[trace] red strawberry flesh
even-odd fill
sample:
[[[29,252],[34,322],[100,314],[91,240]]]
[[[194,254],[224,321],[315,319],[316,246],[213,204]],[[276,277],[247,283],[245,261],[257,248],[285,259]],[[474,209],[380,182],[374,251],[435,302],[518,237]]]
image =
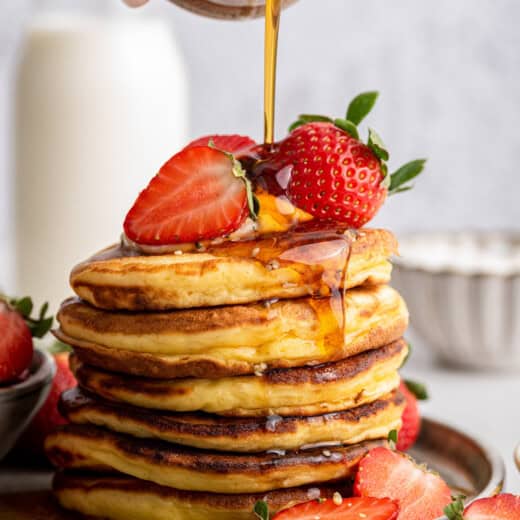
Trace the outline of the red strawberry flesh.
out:
[[[29,366],[32,360],[33,354],[33,342],[31,333],[22,316],[15,311],[11,309],[4,303],[0,301],[0,383],[9,383],[15,381]]]
[[[369,520],[396,520],[398,517],[398,506],[394,501],[385,498],[380,499],[370,498],[344,498],[340,504],[336,505],[333,500],[329,499],[322,502],[316,500],[300,504],[280,512],[274,516],[273,520],[290,520],[294,519],[303,520],[314,520],[318,518],[321,520],[358,520],[362,519]]]
[[[423,468],[417,465],[405,455],[385,448],[374,448],[361,460],[356,476],[354,488],[355,494],[359,496],[386,497],[397,501],[400,509],[399,520],[433,520],[443,515],[443,510],[451,501],[451,492],[448,486],[438,475],[428,472]]]
[[[185,148],[189,148],[197,146],[212,146],[218,149],[233,154],[238,159],[249,156],[255,153],[255,150],[258,146],[256,142],[249,137],[238,135],[220,135],[209,135],[201,137],[189,143]]]
[[[220,237],[238,229],[248,214],[246,186],[244,180],[234,174],[235,165],[233,159],[222,151],[206,146],[194,146],[183,150],[171,158],[151,181],[146,189],[142,191],[125,219],[124,228],[126,235],[136,243],[148,245],[159,245],[192,242]]]
[[[464,512],[464,520],[520,520],[520,496],[516,496],[511,494],[501,494],[494,497],[481,499],[475,501],[466,508]]]
[[[419,434],[421,422],[418,404],[415,395],[411,393],[404,382],[402,381],[399,389],[406,399],[406,404],[402,418],[402,426],[399,431],[397,445],[397,449],[401,451],[405,451],[412,447],[415,443]]]

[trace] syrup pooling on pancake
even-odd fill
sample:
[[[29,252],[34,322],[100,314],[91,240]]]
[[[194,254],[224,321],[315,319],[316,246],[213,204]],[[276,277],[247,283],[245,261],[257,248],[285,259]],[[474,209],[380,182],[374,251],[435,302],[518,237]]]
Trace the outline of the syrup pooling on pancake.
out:
[[[254,238],[237,240],[222,240],[199,247],[200,251],[215,257],[252,259],[262,265],[268,271],[289,267],[298,275],[300,284],[307,288],[307,293],[313,297],[309,302],[319,322],[318,332],[316,342],[322,353],[344,351],[345,331],[345,296],[347,272],[352,245],[356,239],[358,233],[346,227],[331,223],[312,221],[296,225],[290,232],[259,235]],[[100,252],[88,262],[102,261],[124,257],[153,256],[140,250],[124,241],[119,245]],[[187,244],[177,251],[189,252],[198,250],[196,244]],[[290,289],[291,283],[286,281],[284,289]],[[271,302],[266,300],[265,305],[269,306]]]

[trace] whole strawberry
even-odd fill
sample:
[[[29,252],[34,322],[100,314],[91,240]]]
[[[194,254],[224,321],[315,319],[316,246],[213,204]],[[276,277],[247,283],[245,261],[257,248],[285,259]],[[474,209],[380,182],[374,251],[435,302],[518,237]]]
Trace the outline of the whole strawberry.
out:
[[[33,354],[33,343],[31,333],[22,316],[3,302],[0,302],[0,329],[2,332],[0,336],[0,383],[6,383],[16,380],[29,366],[31,362]]]
[[[418,399],[422,400],[427,398],[427,394],[423,385],[412,381],[401,381],[399,389],[407,401],[402,417],[402,426],[399,432],[398,438],[396,446],[398,450],[405,451],[412,447],[415,443],[420,432],[421,420],[418,403]]]
[[[345,119],[331,119],[325,116],[303,115],[290,128],[291,134],[279,143],[272,155],[260,168],[262,172],[268,172],[277,179],[280,189],[293,204],[317,218],[345,223],[357,229],[372,219],[384,202],[387,195],[407,190],[412,186],[406,184],[421,172],[425,161],[418,160],[408,163],[389,176],[386,163],[390,156],[377,132],[369,128],[368,143],[360,141],[357,126],[371,110],[378,96],[377,92],[367,92],[356,97],[349,105]],[[265,182],[272,186],[272,179]]]
[[[31,317],[33,309],[33,302],[28,296],[20,299],[9,298],[0,295],[0,384],[16,382],[29,367],[33,356],[33,337],[40,338],[47,333],[52,325],[53,318],[46,316],[48,305],[43,305],[37,318]]]

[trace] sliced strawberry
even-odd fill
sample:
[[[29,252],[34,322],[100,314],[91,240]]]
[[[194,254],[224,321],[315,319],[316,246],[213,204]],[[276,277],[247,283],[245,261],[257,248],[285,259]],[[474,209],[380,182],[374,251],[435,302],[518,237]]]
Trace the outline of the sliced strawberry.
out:
[[[316,500],[300,504],[284,510],[275,515],[273,520],[290,520],[294,519],[303,520],[313,520],[317,519],[324,520],[330,519],[339,520],[396,520],[398,517],[398,506],[396,502],[386,498],[379,499],[375,498],[344,498],[341,503],[336,504],[333,500],[329,499],[320,502]]]
[[[415,444],[420,431],[421,421],[417,398],[408,388],[404,382],[401,382],[399,390],[404,396],[406,400],[406,405],[402,417],[402,426],[399,432],[397,444],[397,449],[401,451],[406,451]]]
[[[33,354],[33,342],[31,332],[21,315],[5,303],[0,300],[0,383],[11,382],[17,379],[29,366],[31,362]]]
[[[520,496],[516,496],[511,494],[501,494],[494,497],[481,499],[475,501],[468,506],[464,511],[464,520],[520,520]]]
[[[398,520],[433,520],[442,516],[444,507],[451,503],[451,493],[449,488],[439,475],[431,473],[414,463],[412,459],[403,454],[382,447],[371,450],[360,462],[354,485],[354,493],[359,496],[387,497],[398,502],[400,510]]]
[[[218,149],[233,154],[238,159],[252,155],[258,146],[256,142],[249,137],[238,135],[207,135],[197,139],[188,144],[185,148],[190,148],[196,146],[208,146],[210,145]]]
[[[125,219],[124,228],[126,235],[136,243],[150,245],[161,245],[190,242],[220,237],[238,229],[248,215],[248,205],[252,208],[252,198],[249,183],[240,164],[229,154],[208,146],[194,146],[181,151],[164,164],[158,173],[140,194]]]

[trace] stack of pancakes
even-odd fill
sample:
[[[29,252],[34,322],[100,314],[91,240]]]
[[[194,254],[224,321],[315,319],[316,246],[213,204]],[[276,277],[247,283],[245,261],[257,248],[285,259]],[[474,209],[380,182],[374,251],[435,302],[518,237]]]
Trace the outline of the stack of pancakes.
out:
[[[386,442],[389,431],[400,428],[405,399],[398,393],[399,369],[408,351],[402,337],[408,321],[406,306],[397,292],[388,286],[391,268],[388,258],[398,251],[396,241],[389,231],[368,229],[357,232],[336,229],[327,231],[288,232],[239,242],[222,241],[145,254],[123,244],[106,249],[72,270],[71,284],[78,297],[64,301],[58,316],[60,326],[55,335],[74,349],[71,363],[80,386],[63,394],[60,409],[71,423],[46,439],[48,457],[61,469],[55,480],[55,493],[63,506],[85,514],[113,519],[250,519],[255,501],[266,499],[272,511],[338,491],[345,493],[360,458],[372,447]]]

